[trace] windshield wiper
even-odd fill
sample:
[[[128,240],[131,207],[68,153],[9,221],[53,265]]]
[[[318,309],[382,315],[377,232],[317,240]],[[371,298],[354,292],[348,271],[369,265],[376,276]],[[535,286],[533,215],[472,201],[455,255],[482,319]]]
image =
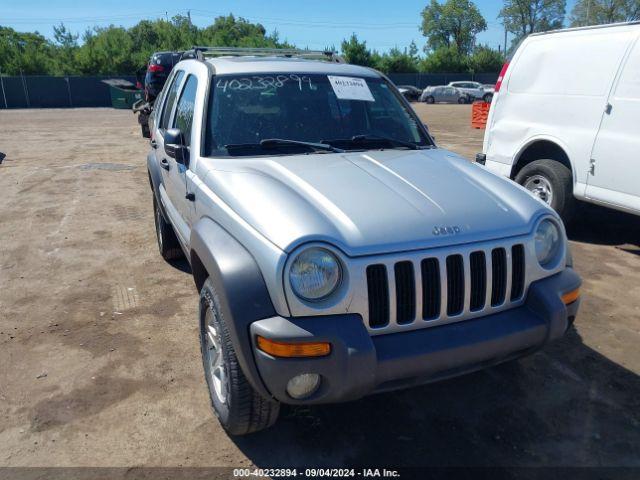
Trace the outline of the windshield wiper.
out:
[[[382,136],[366,134],[361,135],[356,135],[350,138],[339,139],[323,140],[322,144],[342,144],[347,143],[359,145],[370,142],[373,143],[379,143],[381,142],[386,143],[394,147],[403,147],[414,150],[421,148],[414,143],[410,142]]]
[[[301,141],[289,139],[270,138],[272,139],[264,139],[260,141],[260,145],[264,147],[276,146],[283,145],[297,145],[304,146],[318,150],[335,152],[336,153],[343,153],[344,150],[327,144]]]
[[[364,134],[366,135],[356,135],[351,137],[351,141],[355,143],[382,141],[389,143],[390,145],[399,146],[405,147],[416,151],[419,147],[414,143],[383,136]]]
[[[257,143],[233,144],[228,144],[224,145],[225,149],[230,150],[246,150],[250,151],[262,148],[262,149],[275,148],[279,146],[297,146],[306,147],[318,151],[326,151],[338,153],[343,153],[345,150],[326,144],[300,141],[289,139],[281,139],[273,138],[271,139],[264,139]]]

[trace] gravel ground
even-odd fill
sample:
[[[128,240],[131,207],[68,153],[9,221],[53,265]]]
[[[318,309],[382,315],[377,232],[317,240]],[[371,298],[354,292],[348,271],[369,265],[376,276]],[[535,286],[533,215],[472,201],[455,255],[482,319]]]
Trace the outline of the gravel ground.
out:
[[[276,427],[246,438],[229,439],[211,413],[201,367],[196,324],[197,295],[186,263],[166,264],[157,253],[145,160],[148,147],[131,112],[106,109],[0,111],[0,151],[7,155],[0,167],[0,352],[0,466],[208,466],[367,465],[396,466],[453,465],[501,466],[562,465],[640,466],[640,231],[638,218],[593,208],[584,209],[581,221],[570,231],[575,263],[584,280],[583,303],[575,329],[561,341],[528,358],[463,377],[410,390],[378,395],[347,404],[285,410]],[[471,158],[481,147],[483,131],[470,129],[470,106],[416,105],[416,109],[430,127],[440,145]]]

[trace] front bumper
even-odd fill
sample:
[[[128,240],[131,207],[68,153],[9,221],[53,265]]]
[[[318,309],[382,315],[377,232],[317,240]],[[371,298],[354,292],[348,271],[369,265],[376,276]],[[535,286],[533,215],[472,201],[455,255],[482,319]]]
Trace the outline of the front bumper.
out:
[[[256,363],[263,382],[271,394],[281,402],[292,404],[311,404],[339,402],[357,399],[369,394],[427,383],[462,374],[531,353],[549,342],[562,336],[573,321],[579,306],[579,300],[567,306],[561,300],[561,295],[580,287],[580,277],[570,267],[562,272],[531,284],[525,304],[520,307],[480,318],[434,327],[393,334],[370,336],[359,315],[351,314],[297,318],[272,317],[254,322],[250,328]],[[273,340],[286,342],[323,341],[332,343],[332,354],[319,358],[276,358],[258,349],[255,344],[257,335]],[[322,378],[321,387],[307,400],[294,400],[285,392],[288,379],[302,373],[318,373]]]

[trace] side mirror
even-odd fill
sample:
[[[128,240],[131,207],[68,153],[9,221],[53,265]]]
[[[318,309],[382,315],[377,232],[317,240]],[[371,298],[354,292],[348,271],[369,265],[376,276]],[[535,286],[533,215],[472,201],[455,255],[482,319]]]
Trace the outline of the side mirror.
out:
[[[175,159],[177,163],[184,165],[188,164],[189,154],[188,147],[186,147],[183,134],[178,128],[167,129],[164,135],[164,145],[165,153],[170,157]]]

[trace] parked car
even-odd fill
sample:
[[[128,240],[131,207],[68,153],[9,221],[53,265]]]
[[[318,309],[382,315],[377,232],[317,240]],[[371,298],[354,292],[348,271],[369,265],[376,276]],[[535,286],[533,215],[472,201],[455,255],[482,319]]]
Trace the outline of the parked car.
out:
[[[470,81],[455,81],[448,84],[448,85],[459,89],[464,92],[469,94],[473,99],[478,99],[490,103],[492,99],[494,90],[494,86],[487,86],[482,84],[478,82]]]
[[[489,114],[482,152],[478,158],[490,170],[514,180],[559,212],[564,219],[570,219],[575,210],[576,199],[599,204],[640,215],[640,137],[638,128],[640,111],[640,23],[563,30],[530,36],[519,46],[510,63],[505,64],[498,80],[495,97]]]
[[[134,114],[138,114],[137,120],[141,127],[142,136],[145,138],[150,138],[149,117],[153,111],[155,99],[163,87],[172,69],[181,59],[184,52],[155,52],[151,57],[144,73],[144,99],[136,102],[132,108]],[[141,71],[137,71],[136,76],[140,84]]]
[[[432,104],[435,103],[457,103],[462,104],[471,103],[473,100],[472,96],[454,87],[446,86],[432,86],[424,89],[420,97],[420,101]]]
[[[153,102],[163,87],[172,69],[181,59],[183,52],[179,51],[171,52],[154,52],[150,58],[144,82],[145,94],[145,99],[150,102]]]
[[[152,122],[154,143],[147,159],[159,251],[166,260],[186,256],[200,297],[198,323],[205,376],[215,414],[228,433],[240,435],[266,428],[276,421],[281,403],[298,405],[330,403],[357,399],[369,394],[422,384],[461,374],[528,354],[563,336],[578,311],[580,278],[574,271],[562,222],[555,212],[516,185],[436,146],[414,111],[406,106],[395,86],[376,70],[342,63],[339,57],[306,51],[238,50],[209,48],[193,59],[182,61],[174,69],[158,100]]]
[[[409,101],[418,101],[422,93],[422,90],[414,86],[408,85],[402,85],[397,87],[401,94]]]

